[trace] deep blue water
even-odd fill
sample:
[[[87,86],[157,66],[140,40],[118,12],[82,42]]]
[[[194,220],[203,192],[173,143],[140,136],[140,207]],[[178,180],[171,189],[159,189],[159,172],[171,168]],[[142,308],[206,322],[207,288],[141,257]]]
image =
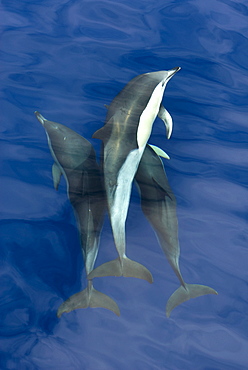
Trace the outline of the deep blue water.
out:
[[[1,144],[1,212],[0,231],[1,239],[0,262],[0,369],[79,369],[96,370],[205,369],[246,369],[248,365],[248,330],[247,180],[248,98],[247,94],[248,70],[248,7],[246,1],[216,0],[141,1],[29,0],[2,0],[1,5]],[[91,138],[92,134],[103,125],[106,113],[105,107],[130,79],[141,73],[170,69],[177,66],[182,68],[168,84],[164,97],[164,104],[173,117],[174,127],[171,139],[167,141],[163,123],[156,119],[150,142],[163,148],[172,158],[164,162],[167,175],[177,199],[182,273],[187,282],[209,285],[218,291],[219,295],[199,297],[177,307],[168,319],[165,315],[165,306],[169,297],[179,284],[159,246],[153,231],[140,210],[138,193],[134,188],[127,223],[127,249],[129,257],[147,266],[154,275],[153,285],[139,279],[107,277],[95,280],[96,288],[115,299],[121,310],[120,318],[105,309],[76,310],[57,319],[56,312],[61,302],[84,287],[85,276],[74,216],[66,194],[66,185],[64,179],[58,193],[53,190],[51,171],[52,161],[44,131],[32,112],[38,110],[48,119],[68,126],[90,140],[99,154],[100,142]],[[102,235],[97,265],[117,257],[107,217]]]

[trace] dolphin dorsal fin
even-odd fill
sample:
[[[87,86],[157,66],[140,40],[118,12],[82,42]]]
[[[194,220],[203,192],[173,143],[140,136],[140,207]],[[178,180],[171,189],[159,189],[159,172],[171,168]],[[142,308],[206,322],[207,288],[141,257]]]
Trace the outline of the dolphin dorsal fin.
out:
[[[157,155],[166,159],[170,159],[169,155],[166,153],[160,148],[154,145],[148,144],[154,151]]]
[[[56,162],[55,161],[52,167],[52,170],[53,182],[55,190],[58,190],[59,185],[62,174],[62,172],[60,168]]]
[[[155,184],[159,187],[160,191],[161,191],[165,194],[164,195],[168,197],[172,200],[173,200],[173,194],[171,189],[168,183],[169,182],[162,181],[158,178],[154,178],[154,177],[152,178]]]
[[[103,139],[104,127],[101,128],[94,132],[94,135],[93,133],[92,138],[98,139],[102,140]]]
[[[95,132],[92,136],[92,138],[99,139],[103,141],[106,139],[108,139],[110,137],[112,129],[112,125],[113,119],[112,117],[105,125],[96,131]]]
[[[110,129],[105,126],[103,126],[103,127],[99,129],[96,131],[95,132],[92,136],[92,138],[99,139],[104,141],[104,139],[108,138],[111,131],[110,130]]]

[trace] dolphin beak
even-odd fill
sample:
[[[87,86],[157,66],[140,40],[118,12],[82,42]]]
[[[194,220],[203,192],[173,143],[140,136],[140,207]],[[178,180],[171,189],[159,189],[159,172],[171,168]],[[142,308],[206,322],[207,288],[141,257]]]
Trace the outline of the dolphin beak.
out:
[[[46,120],[38,111],[35,111],[34,113],[36,117],[43,126]]]
[[[166,79],[167,81],[172,77],[176,74],[174,73],[176,73],[182,68],[180,67],[176,67],[172,69],[166,72],[168,72],[168,75]]]

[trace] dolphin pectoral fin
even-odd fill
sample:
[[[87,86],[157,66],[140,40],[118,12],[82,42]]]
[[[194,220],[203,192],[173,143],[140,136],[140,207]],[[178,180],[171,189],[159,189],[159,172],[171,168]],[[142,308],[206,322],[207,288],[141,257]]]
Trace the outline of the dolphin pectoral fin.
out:
[[[172,310],[179,305],[184,302],[190,299],[209,294],[218,294],[215,290],[209,287],[204,285],[192,284],[186,284],[185,283],[186,289],[182,286],[179,287],[170,297],[167,303],[166,308],[166,316],[169,317]]]
[[[166,153],[160,148],[154,145],[148,144],[154,151],[157,155],[166,159],[170,159],[169,155]]]
[[[98,267],[91,272],[88,276],[89,279],[92,279],[96,277],[112,276],[116,276],[118,277],[122,276],[127,277],[132,277],[146,280],[150,283],[154,282],[151,274],[147,268],[140,264],[126,257],[121,259],[118,256],[118,258],[109,262],[103,264]]]
[[[61,304],[57,311],[57,317],[60,318],[63,313],[68,313],[74,310],[79,309],[84,309],[88,307],[95,308],[104,308],[112,311],[118,316],[120,316],[120,311],[118,306],[113,299],[106,295],[96,290],[92,287],[90,290],[87,288],[82,291],[71,296],[66,301]]]
[[[171,116],[169,112],[164,108],[162,104],[161,103],[159,111],[158,116],[164,123],[166,127],[166,132],[168,140],[171,136],[173,125],[173,121]]]
[[[52,167],[52,170],[53,182],[55,190],[58,190],[59,185],[62,174],[61,170],[57,163],[55,161]]]

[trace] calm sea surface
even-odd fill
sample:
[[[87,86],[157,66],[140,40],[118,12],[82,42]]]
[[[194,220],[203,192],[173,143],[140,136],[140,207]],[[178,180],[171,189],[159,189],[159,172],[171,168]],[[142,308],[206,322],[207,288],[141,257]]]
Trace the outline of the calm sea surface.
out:
[[[246,1],[214,0],[143,1],[37,0],[1,0],[1,62],[1,114],[0,137],[1,141],[0,204],[0,369],[151,370],[208,370],[247,369],[248,363],[248,259],[247,230],[248,196],[247,192],[248,90],[248,7]],[[64,179],[58,192],[54,191],[51,172],[52,160],[45,133],[33,114],[36,109],[48,119],[66,125],[90,140],[99,155],[101,142],[92,138],[92,134],[104,124],[106,107],[130,79],[142,73],[170,69],[177,66],[183,68],[168,83],[163,102],[173,118],[174,126],[171,140],[166,140],[164,124],[158,118],[155,122],[150,142],[166,151],[172,159],[164,162],[167,175],[176,198],[181,250],[180,266],[186,282],[204,284],[215,288],[220,295],[209,295],[190,300],[174,309],[169,320],[165,315],[166,302],[179,283],[159,246],[154,233],[141,211],[138,192],[134,187],[126,227],[128,256],[149,268],[155,278],[152,285],[138,279],[108,277],[94,280],[96,288],[115,299],[121,310],[120,318],[105,309],[76,310],[57,319],[56,312],[62,301],[85,287],[85,273],[73,211],[67,197]],[[96,265],[117,257],[109,222],[106,216]]]

